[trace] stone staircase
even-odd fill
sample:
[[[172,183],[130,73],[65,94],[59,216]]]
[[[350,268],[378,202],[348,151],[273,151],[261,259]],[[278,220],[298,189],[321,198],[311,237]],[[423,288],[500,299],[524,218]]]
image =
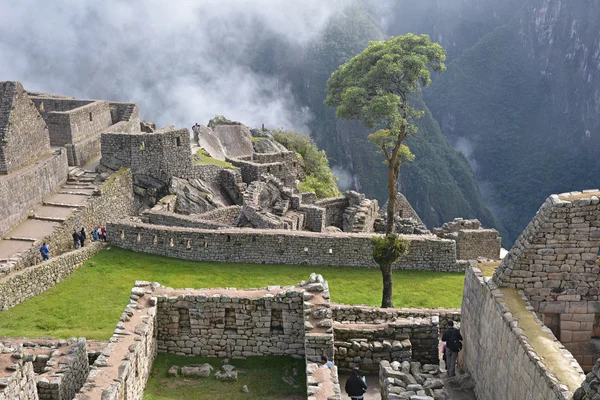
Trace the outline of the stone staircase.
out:
[[[127,106],[123,112],[119,119],[119,121],[129,121],[135,109],[135,105],[136,104],[132,103],[128,105]]]
[[[67,181],[58,191],[47,198],[39,205],[34,208],[27,219],[11,229],[0,241],[0,272],[8,273],[11,269],[12,265],[39,240],[52,234],[57,227],[68,219],[71,214],[84,205],[85,201],[97,190],[101,180],[98,173],[93,170],[93,164],[86,167],[70,167]]]

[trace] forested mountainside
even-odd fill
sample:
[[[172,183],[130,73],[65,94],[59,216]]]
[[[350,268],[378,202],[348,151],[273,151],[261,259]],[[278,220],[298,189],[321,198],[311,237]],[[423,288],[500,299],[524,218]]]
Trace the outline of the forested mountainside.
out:
[[[383,203],[387,197],[387,168],[383,163],[383,158],[367,138],[368,132],[357,122],[336,120],[335,111],[322,103],[325,97],[324,88],[330,75],[338,66],[364,50],[370,40],[377,40],[386,37],[383,29],[381,15],[376,2],[368,1],[358,1],[333,18],[318,37],[304,50],[304,67],[292,71],[287,77],[293,84],[293,92],[299,102],[309,108],[314,117],[309,127],[318,144],[326,150],[334,170],[343,171],[342,176],[350,186],[361,191]],[[416,157],[414,162],[405,164],[401,170],[400,187],[428,227],[437,226],[456,217],[479,218],[486,227],[495,227],[504,232],[484,203],[472,171],[465,157],[452,148],[420,97],[416,96],[416,100],[426,112],[419,124],[419,133],[409,139],[408,143]]]
[[[473,166],[487,203],[509,232],[509,240],[514,240],[533,216],[548,194],[599,186],[600,166],[598,155],[600,144],[600,1],[527,0],[508,21],[484,36],[449,64],[446,72],[438,77],[425,94],[426,101],[444,132],[456,147],[465,149]]]

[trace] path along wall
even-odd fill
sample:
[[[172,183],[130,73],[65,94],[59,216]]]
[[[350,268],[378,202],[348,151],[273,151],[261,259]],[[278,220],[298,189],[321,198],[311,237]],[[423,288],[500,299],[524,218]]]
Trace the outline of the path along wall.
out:
[[[513,399],[547,400],[570,399],[573,391],[578,387],[577,382],[569,388],[553,374],[532,346],[527,336],[543,334],[547,335],[544,347],[554,352],[545,355],[558,357],[555,361],[560,369],[567,372],[580,384],[583,379],[583,372],[573,357],[556,339],[551,333],[541,332],[541,322],[535,330],[527,329],[519,319],[513,316],[518,310],[509,308],[503,294],[490,278],[483,279],[480,269],[469,266],[466,271],[462,310],[461,331],[464,347],[459,356],[459,365],[471,374],[476,384],[475,392],[479,400]],[[523,304],[523,312],[528,312]]]
[[[79,209],[71,213],[67,219],[54,229],[52,233],[43,239],[36,241],[30,249],[20,255],[18,260],[11,267],[12,272],[40,263],[41,259],[39,249],[43,242],[47,242],[53,256],[72,250],[73,244],[72,234],[74,230],[80,231],[83,226],[88,232],[88,243],[90,243],[89,238],[92,228],[110,221],[115,221],[135,214],[135,207],[132,188],[132,177],[129,169],[123,169],[113,175],[94,192]]]
[[[50,157],[22,170],[0,177],[0,236],[5,234],[27,216],[31,209],[57,190],[67,180],[68,168],[67,155],[65,149],[60,149]]]
[[[104,247],[100,243],[96,243],[77,250],[72,251],[56,257],[50,260],[23,270],[0,279],[0,311],[6,310],[28,299],[44,292],[67,277],[87,260],[95,255]]]
[[[128,221],[108,224],[109,240],[112,244],[139,252],[161,255],[168,257],[201,261],[273,264],[350,266],[369,268],[379,268],[372,258],[372,249],[371,234],[294,232],[278,230],[233,229],[211,230],[157,226],[142,223]],[[411,242],[408,255],[403,256],[393,267],[397,269],[404,269],[458,272],[464,270],[464,265],[456,262],[455,242],[433,236],[422,236],[406,236]]]

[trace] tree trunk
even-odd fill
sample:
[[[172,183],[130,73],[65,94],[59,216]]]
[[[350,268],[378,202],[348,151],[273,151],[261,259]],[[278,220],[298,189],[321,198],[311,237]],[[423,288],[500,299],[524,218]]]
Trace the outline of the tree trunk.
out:
[[[389,164],[388,169],[388,203],[387,212],[386,231],[386,235],[394,234],[395,229],[395,223],[394,219],[396,198],[397,188],[396,190],[397,181],[393,166]]]
[[[380,265],[381,270],[383,279],[383,286],[382,303],[381,308],[393,308],[393,302],[392,297],[393,293],[392,276],[392,268],[391,263],[387,263],[384,265]]]

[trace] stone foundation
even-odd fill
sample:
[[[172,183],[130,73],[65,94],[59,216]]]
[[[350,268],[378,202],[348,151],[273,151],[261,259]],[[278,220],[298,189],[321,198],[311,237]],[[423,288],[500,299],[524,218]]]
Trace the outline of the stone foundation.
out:
[[[456,240],[457,258],[461,260],[474,260],[481,257],[495,260],[500,259],[501,239],[498,233],[495,229],[483,229],[480,222],[476,219],[469,220],[465,220],[461,218],[456,218],[451,222],[447,222],[440,228],[434,228],[433,233],[442,238]]]

